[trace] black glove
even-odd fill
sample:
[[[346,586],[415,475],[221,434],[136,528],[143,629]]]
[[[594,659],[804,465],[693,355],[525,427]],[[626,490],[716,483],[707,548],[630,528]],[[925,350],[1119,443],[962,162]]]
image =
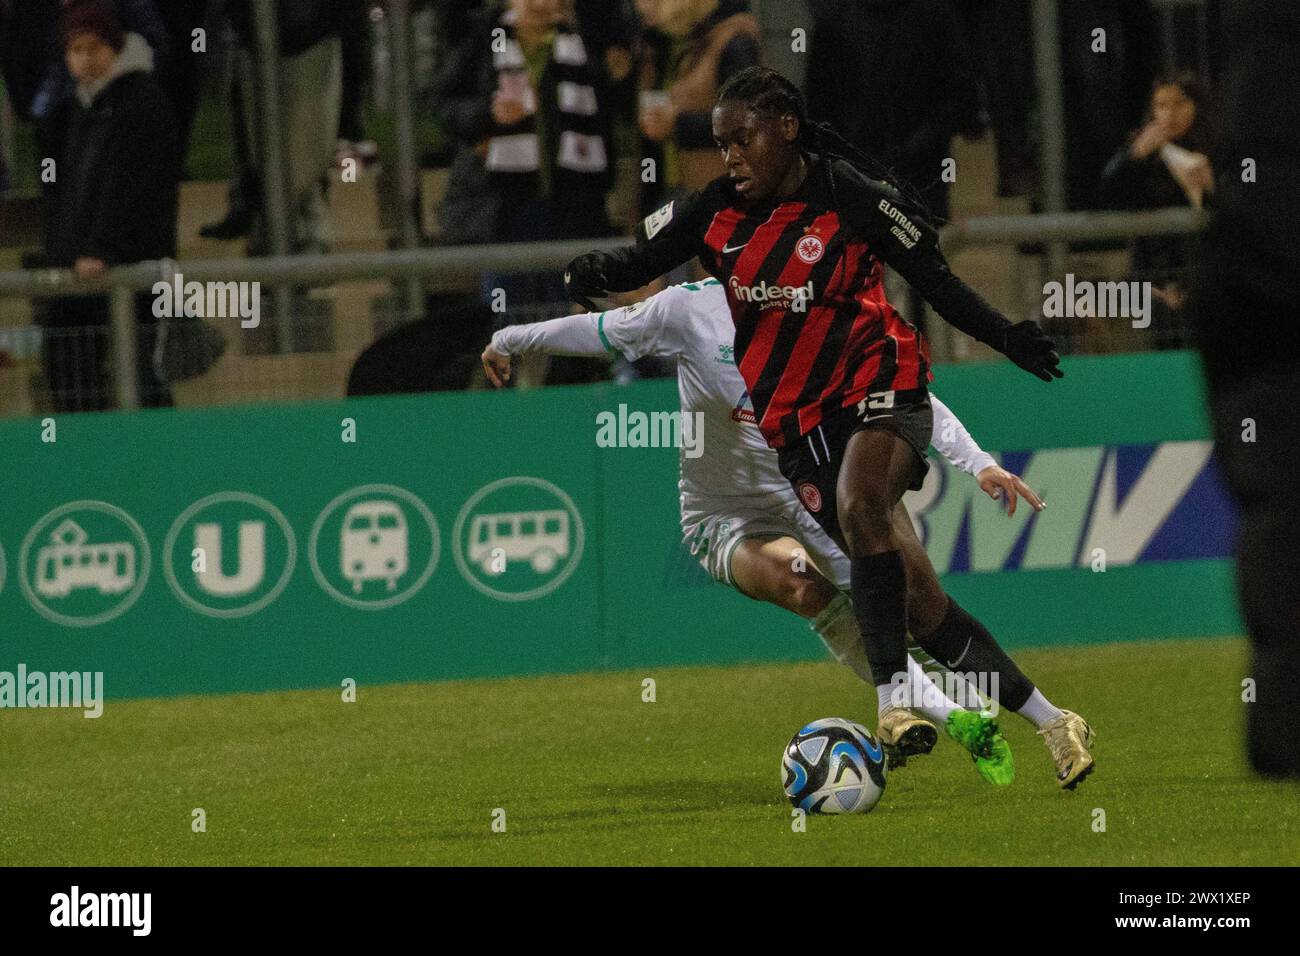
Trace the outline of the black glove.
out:
[[[1065,374],[1059,368],[1060,357],[1056,351],[1054,342],[1044,334],[1037,322],[1026,320],[1007,327],[1003,334],[1003,340],[999,350],[1021,368],[1048,382]]]
[[[564,275],[565,287],[571,301],[579,303],[592,311],[599,311],[592,299],[608,296],[608,280],[605,274],[606,254],[598,252],[592,252],[575,257],[567,266]]]

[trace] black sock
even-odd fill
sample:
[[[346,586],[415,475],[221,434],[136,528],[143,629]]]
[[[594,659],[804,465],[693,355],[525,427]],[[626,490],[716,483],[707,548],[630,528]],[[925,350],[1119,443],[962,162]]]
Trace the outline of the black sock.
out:
[[[896,550],[879,554],[851,559],[851,600],[863,639],[874,682],[877,686],[894,682],[897,674],[906,672],[907,606],[906,572],[901,552]]]
[[[988,690],[996,689],[995,698],[1001,706],[1011,711],[1017,711],[1026,703],[1034,689],[1034,685],[1020,670],[981,623],[949,598],[946,614],[937,628],[930,635],[914,636],[921,647],[941,664],[955,672],[986,676]]]

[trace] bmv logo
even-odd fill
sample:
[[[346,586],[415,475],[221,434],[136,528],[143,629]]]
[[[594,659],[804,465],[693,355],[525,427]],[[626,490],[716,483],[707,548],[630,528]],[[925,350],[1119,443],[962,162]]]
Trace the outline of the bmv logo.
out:
[[[922,488],[904,498],[935,567],[941,573],[1096,566],[1099,560],[1113,567],[1155,561],[1219,558],[1232,554],[1237,518],[1207,440],[1152,444],[1050,449],[1002,454],[1002,466],[1021,475],[1051,506],[1040,514],[1021,507],[1011,519],[984,499],[976,483],[947,466],[932,468]]]

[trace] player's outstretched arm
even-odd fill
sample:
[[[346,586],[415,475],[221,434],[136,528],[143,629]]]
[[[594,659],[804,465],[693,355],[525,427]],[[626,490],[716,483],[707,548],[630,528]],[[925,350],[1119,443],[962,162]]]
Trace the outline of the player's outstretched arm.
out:
[[[953,274],[939,247],[937,231],[928,223],[917,208],[892,186],[869,178],[845,165],[840,187],[842,214],[869,242],[873,251],[887,264],[896,270],[950,325],[1001,352],[1021,368],[1048,382],[1063,376],[1053,341],[1045,335],[1036,321],[1028,320],[1013,324],[969,286]]]
[[[714,198],[715,188],[707,187],[708,191],[694,193],[684,199],[670,202],[644,219],[636,229],[636,244],[611,252],[590,252],[572,259],[565,271],[565,285],[572,300],[594,309],[594,300],[615,292],[626,292],[638,289],[698,255],[704,241],[698,229],[701,212]]]
[[[576,314],[538,323],[508,326],[497,331],[481,356],[487,378],[498,388],[511,378],[511,360],[513,356],[528,353],[593,357],[621,355],[631,362],[647,355],[672,356],[682,352],[680,329],[683,316],[690,315],[682,297],[690,295],[677,286],[670,287],[638,303],[605,311]]]
[[[518,354],[539,353],[550,355],[597,356],[606,355],[608,351],[602,340],[599,328],[601,315],[594,313],[581,313],[542,322],[509,326],[497,330],[481,356],[485,372],[490,382],[497,387],[503,387],[512,375],[512,358]]]
[[[1045,509],[1045,503],[1020,477],[999,466],[992,456],[983,450],[948,406],[931,392],[931,402],[934,411],[933,446],[953,465],[976,478],[982,490],[992,499],[1004,501],[1008,516],[1015,514],[1018,498],[1023,497],[1037,512]]]

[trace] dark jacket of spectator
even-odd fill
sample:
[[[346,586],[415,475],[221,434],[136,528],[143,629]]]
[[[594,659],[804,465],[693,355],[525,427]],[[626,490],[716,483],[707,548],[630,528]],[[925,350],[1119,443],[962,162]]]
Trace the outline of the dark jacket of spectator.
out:
[[[67,267],[96,262],[109,266],[175,256],[179,169],[175,113],[150,72],[154,58],[146,41],[136,33],[125,33],[111,5],[91,2],[62,17],[67,35],[92,32],[116,52],[106,73],[76,85],[72,99],[57,112],[66,135],[56,159],[57,178],[48,199],[52,213],[45,232],[48,264]],[[48,330],[42,342],[42,365],[55,411],[85,411],[111,407],[108,340],[101,330],[109,321],[106,296],[63,297],[38,304],[38,322]],[[137,294],[134,307],[140,324],[137,358],[139,400],[146,408],[171,405],[171,392],[152,365],[157,325],[151,314],[149,294]]]
[[[1103,172],[1101,193],[1103,207],[1109,208],[1137,210],[1184,206],[1191,204],[1185,191],[1176,181],[1158,152],[1144,159],[1135,159],[1130,156],[1128,146],[1123,146],[1112,158]],[[1132,269],[1142,280],[1158,282],[1180,277],[1192,261],[1198,240],[1196,236],[1145,236],[1133,240]]]
[[[933,214],[942,220],[948,216],[947,184],[940,179],[943,161],[951,156],[950,143],[955,134],[978,136],[983,130],[978,80],[959,13],[949,0],[857,0],[846,2],[813,2],[814,24],[805,89],[812,118],[829,122],[851,143],[889,167],[918,190]]]
[[[1157,209],[1191,204],[1187,194],[1174,178],[1158,151],[1143,159],[1131,157],[1129,147],[1125,144],[1112,157],[1102,174],[1102,199],[1107,208],[1124,209]],[[1196,148],[1179,141],[1175,144],[1190,149]]]
[[[178,185],[176,127],[171,105],[148,71],[148,48],[138,35],[130,35],[112,70],[83,101],[84,91],[78,90],[70,114],[66,149],[58,162],[53,216],[48,241],[48,255],[53,265],[70,266],[80,257],[98,258],[111,265],[175,256]]]
[[[279,0],[277,19],[280,55],[285,56],[297,56],[329,37],[344,34],[355,5],[351,0]],[[256,38],[252,4],[255,0],[233,0],[229,7],[231,20],[241,45],[250,50],[256,49]]]
[[[467,9],[455,3],[445,2],[438,9],[438,28],[442,36],[460,40],[448,42],[434,78],[434,113],[456,142],[443,199],[438,210],[442,242],[449,245],[488,243],[494,238],[499,212],[500,197],[493,190],[481,156],[480,140],[490,118],[482,115],[482,99],[477,92],[480,83],[481,62],[476,47],[490,29],[490,13],[481,7]]]
[[[614,180],[614,159],[611,119],[606,101],[607,83],[603,64],[589,57],[582,38],[572,23],[561,23],[554,32],[551,50],[536,75],[526,79],[536,99],[535,112],[510,126],[498,126],[492,115],[492,97],[512,76],[520,79],[531,70],[513,30],[513,20],[507,13],[495,25],[506,30],[503,52],[497,52],[479,35],[469,39],[462,51],[460,82],[441,99],[440,116],[450,132],[463,144],[476,147],[492,188],[506,207],[540,197],[552,204],[557,238],[595,237],[609,234],[604,199]],[[498,232],[494,238],[510,241],[513,237]]]

